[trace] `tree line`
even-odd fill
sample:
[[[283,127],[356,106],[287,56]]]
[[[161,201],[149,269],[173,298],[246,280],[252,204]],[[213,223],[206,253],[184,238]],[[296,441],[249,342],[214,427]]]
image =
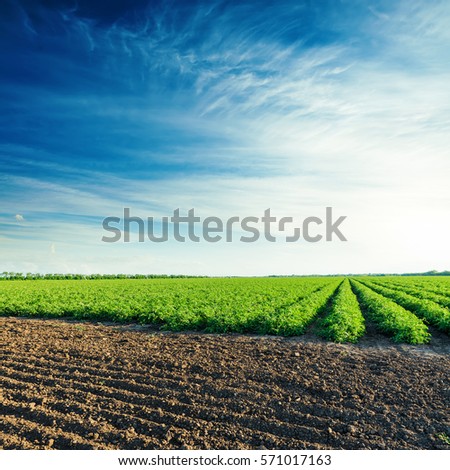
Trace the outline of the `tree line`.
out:
[[[9,272],[5,271],[0,274],[0,280],[86,280],[109,279],[148,279],[171,278],[202,278],[207,276],[174,275],[154,274],[75,274],[65,273],[67,274],[57,273],[54,274],[50,273],[45,274],[35,273],[31,273]]]

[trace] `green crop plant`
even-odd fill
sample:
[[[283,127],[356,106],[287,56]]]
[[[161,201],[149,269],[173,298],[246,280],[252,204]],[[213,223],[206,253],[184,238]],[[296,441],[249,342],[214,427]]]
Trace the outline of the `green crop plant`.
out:
[[[318,334],[324,338],[332,341],[341,343],[346,342],[350,342],[355,343],[365,332],[365,321],[363,316],[357,299],[351,288],[349,280],[345,279],[339,287],[336,293],[332,299],[331,308],[327,315],[318,323]]]
[[[376,292],[358,281],[352,280],[352,286],[357,296],[359,302],[363,307],[365,313],[370,320],[373,321],[380,330],[392,337],[395,342],[404,342],[414,344],[421,344],[429,342],[430,338],[430,334],[426,325],[412,313],[391,300]]]
[[[382,286],[366,280],[364,284],[376,292],[390,299],[391,299],[404,308],[414,313],[428,323],[433,325],[444,332],[448,334],[450,333],[450,310],[447,309],[430,300],[416,297],[407,293],[397,290]]]
[[[192,330],[220,333],[250,333],[284,335],[301,335],[312,325],[319,327],[311,329],[327,339],[339,342],[354,342],[364,334],[364,320],[359,309],[360,305],[367,319],[398,341],[417,343],[428,342],[429,334],[425,325],[418,317],[449,333],[449,310],[442,305],[450,284],[447,278],[362,277],[352,280],[352,286],[342,277],[233,278],[141,277],[137,276],[106,279],[99,277],[63,279],[59,275],[45,278],[18,280],[14,277],[0,281],[0,316],[63,317],[99,321],[103,320],[119,322],[149,324],[161,329],[177,331]],[[420,285],[427,286],[422,291]]]

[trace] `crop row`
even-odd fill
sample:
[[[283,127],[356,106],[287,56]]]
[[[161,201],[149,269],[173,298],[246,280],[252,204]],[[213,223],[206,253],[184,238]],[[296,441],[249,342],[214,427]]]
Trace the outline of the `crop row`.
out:
[[[377,285],[394,290],[401,291],[420,299],[429,300],[434,302],[446,308],[450,308],[450,296],[448,296],[427,290],[422,287],[419,287],[415,285],[402,283],[398,283],[390,281],[386,282],[387,281],[372,280],[371,283]]]
[[[387,276],[385,277],[371,277],[370,280],[385,284],[389,286],[395,285],[407,288],[417,289],[425,293],[430,292],[446,297],[450,297],[450,277],[444,276],[438,278],[422,277],[415,277]]]
[[[379,285],[365,280],[364,284],[376,292],[394,301],[399,305],[410,311],[415,313],[419,317],[428,323],[447,333],[450,333],[450,311],[430,300],[416,297],[404,292]]]
[[[352,292],[349,280],[345,279],[341,284],[332,299],[332,303],[329,313],[319,322],[318,329],[318,334],[326,339],[337,342],[357,342],[360,337],[364,335],[365,331],[365,321],[361,311],[359,303],[354,293]]]
[[[395,342],[405,342],[413,344],[419,344],[429,342],[430,336],[427,326],[415,315],[393,301],[376,292],[360,282],[352,280],[352,286],[364,311],[368,319],[376,324],[380,330],[392,337]]]
[[[299,335],[304,334],[308,326],[325,307],[330,297],[335,291],[341,280],[333,281],[321,289],[313,293],[299,302],[275,310],[268,318],[268,323],[269,327],[265,333],[289,336],[294,335]]]
[[[0,315],[11,315],[59,317],[68,317],[125,322],[134,321],[147,324],[156,324],[166,329],[177,330],[190,329],[205,330],[213,332],[258,332],[266,332],[276,329],[273,319],[273,312],[288,309],[335,280],[321,278],[299,279],[166,279],[144,280],[101,280],[88,282],[74,281],[31,281],[27,282],[13,281],[2,283],[0,290]]]
[[[396,341],[419,343],[427,342],[430,337],[426,323],[432,324],[446,332],[450,333],[450,310],[429,299],[441,299],[440,295],[419,291],[410,280],[381,278],[357,278],[350,280],[336,277],[326,278],[204,278],[133,280],[125,279],[80,281],[72,280],[7,281],[0,283],[0,315],[62,317],[150,324],[171,330],[200,330],[210,332],[226,332],[298,335],[305,333],[309,327],[323,337],[338,342],[356,342],[365,332],[365,321],[369,322]],[[404,289],[399,286],[402,281],[405,285]]]

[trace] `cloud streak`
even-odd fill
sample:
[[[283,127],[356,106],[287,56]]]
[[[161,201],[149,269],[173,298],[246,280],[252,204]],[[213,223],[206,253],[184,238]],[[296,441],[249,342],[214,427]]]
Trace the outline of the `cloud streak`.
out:
[[[378,223],[395,227],[386,243],[385,270],[400,270],[411,261],[406,253],[394,254],[407,235],[428,254],[425,229],[412,233],[408,208],[414,207],[417,219],[428,221],[431,211],[440,234],[447,228],[450,193],[445,179],[449,172],[450,101],[448,52],[450,8],[448,2],[375,2],[350,6],[337,2],[263,2],[256,7],[254,2],[131,2],[105,11],[100,2],[55,1],[50,9],[47,3],[10,1],[4,11],[0,45],[15,45],[2,48],[0,102],[4,111],[0,118],[0,195],[3,209],[2,238],[14,246],[16,236],[5,220],[24,212],[27,224],[35,224],[35,243],[58,244],[63,237],[69,241],[64,256],[98,242],[101,217],[118,214],[126,206],[145,216],[169,214],[175,207],[195,208],[208,214],[258,213],[270,206],[289,216],[332,205],[346,213],[352,226],[354,251],[336,247],[336,255],[310,247],[272,249],[268,252],[233,247],[239,257],[249,255],[252,274],[261,269],[256,259],[264,253],[274,270],[292,272],[288,259],[294,260],[299,272],[369,271],[371,262],[378,266],[380,257],[372,247],[380,244],[372,224],[367,224],[368,211]],[[433,252],[426,267],[426,257],[418,257],[416,269],[448,269],[449,258]],[[217,273],[246,274],[246,269],[231,264],[220,250],[206,252],[223,264]],[[109,262],[106,250],[103,258],[91,263],[87,254],[83,265],[100,272]],[[197,250],[189,246],[177,258],[194,262]],[[201,264],[207,275],[216,273],[208,264]],[[136,270],[136,263],[124,260],[122,264]]]

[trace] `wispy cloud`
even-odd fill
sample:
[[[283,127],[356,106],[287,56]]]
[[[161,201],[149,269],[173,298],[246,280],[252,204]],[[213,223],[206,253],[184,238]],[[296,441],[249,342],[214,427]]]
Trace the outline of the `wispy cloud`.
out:
[[[1,231],[10,253],[18,236],[8,224],[21,214],[33,230],[19,234],[33,250],[31,237],[47,248],[65,242],[64,257],[85,249],[84,267],[100,271],[114,258],[126,256],[127,250],[95,256],[94,247],[98,243],[101,217],[119,214],[123,207],[131,207],[140,215],[166,215],[176,207],[195,207],[206,215],[250,214],[272,207],[282,215],[297,215],[330,205],[347,214],[351,230],[349,248],[335,247],[335,254],[312,247],[273,247],[271,252],[233,246],[238,256],[249,256],[252,274],[261,269],[256,260],[263,255],[274,270],[291,272],[292,259],[301,271],[370,270],[370,263],[379,264],[379,235],[370,220],[396,228],[384,240],[386,270],[403,270],[402,264],[412,261],[400,248],[407,236],[429,256],[418,257],[417,270],[447,265],[450,259],[429,250],[425,229],[413,230],[410,207],[427,228],[432,215],[437,232],[447,230],[449,199],[450,92],[448,55],[450,7],[448,2],[375,2],[350,6],[334,2],[263,2],[256,8],[254,2],[128,2],[127,7],[106,9],[98,2],[54,2],[54,7],[11,0],[1,25],[0,44],[10,44],[2,49],[0,102],[4,111],[0,117],[0,197],[2,201]],[[217,273],[248,272],[229,262],[222,249],[208,249],[204,252],[223,263]],[[179,247],[178,260],[204,259],[196,247]],[[148,270],[123,257],[130,270]],[[35,262],[38,269],[47,269],[44,257]],[[216,273],[204,261],[197,268]],[[64,265],[76,270],[75,257]],[[58,248],[52,263],[62,259]]]

